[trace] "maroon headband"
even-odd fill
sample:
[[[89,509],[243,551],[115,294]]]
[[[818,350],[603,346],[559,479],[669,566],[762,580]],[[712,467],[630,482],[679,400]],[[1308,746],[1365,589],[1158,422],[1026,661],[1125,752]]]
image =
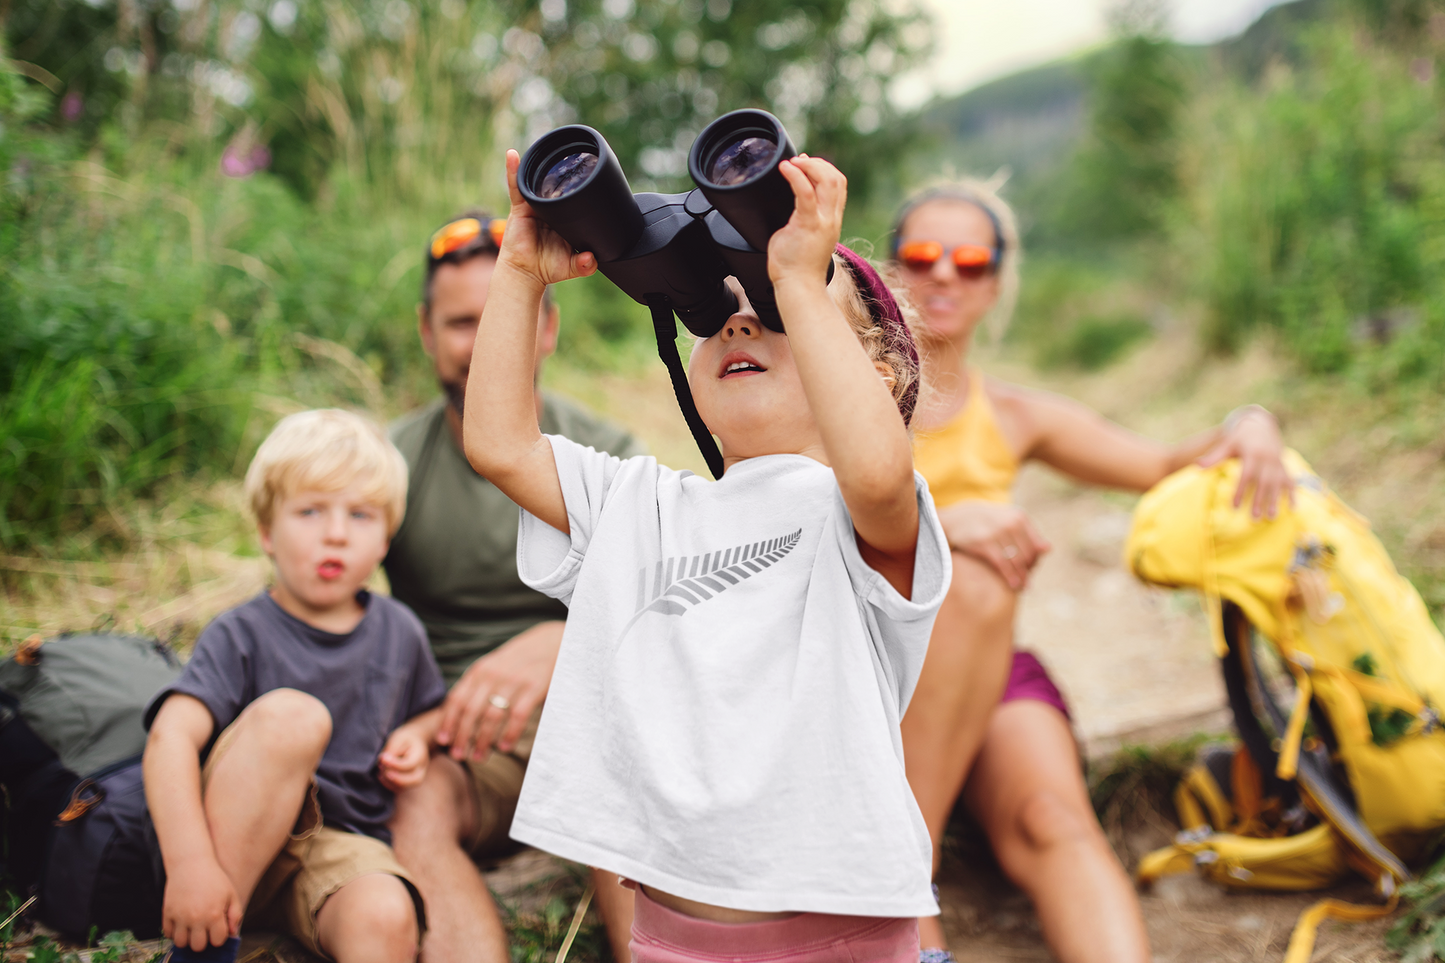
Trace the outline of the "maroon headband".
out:
[[[892,293],[872,266],[867,260],[840,243],[835,251],[845,262],[874,323],[883,330],[889,347],[905,355],[910,361],[915,371],[919,372],[920,362],[915,341],[903,318],[902,313]],[[897,403],[906,426],[910,423],[916,407],[920,379],[916,376]]]

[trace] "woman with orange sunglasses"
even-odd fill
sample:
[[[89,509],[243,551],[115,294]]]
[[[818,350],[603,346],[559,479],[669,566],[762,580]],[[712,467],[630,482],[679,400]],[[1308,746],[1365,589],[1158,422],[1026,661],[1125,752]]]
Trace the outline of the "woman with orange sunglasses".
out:
[[[936,623],[919,683],[902,724],[908,778],[934,840],[936,868],[945,826],[959,796],[988,835],[1001,867],[1035,902],[1045,939],[1060,963],[1145,963],[1151,955],[1135,889],[1104,836],[1091,807],[1065,702],[1035,656],[1012,649],[1016,598],[1048,544],[1009,494],[1020,465],[1034,458],[1082,482],[1142,492],[1182,466],[1239,457],[1244,467],[1236,504],[1252,489],[1254,515],[1272,515],[1292,484],[1281,461],[1282,443],[1275,418],[1258,406],[1241,407],[1222,424],[1173,446],[1140,437],[1070,399],[989,379],[968,361],[974,333],[986,321],[998,336],[1009,319],[1018,286],[1019,239],[1012,211],[987,185],[971,181],[923,192],[903,206],[894,225],[894,268],[921,313],[925,376],[933,387],[933,401],[916,416],[915,465],[928,481],[953,553],[954,581]],[[924,963],[951,960],[938,916],[919,921]]]

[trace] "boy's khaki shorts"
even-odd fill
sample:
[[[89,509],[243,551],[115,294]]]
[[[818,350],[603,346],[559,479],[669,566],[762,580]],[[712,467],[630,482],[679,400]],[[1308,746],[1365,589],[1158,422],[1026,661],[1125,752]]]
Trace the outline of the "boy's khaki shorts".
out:
[[[408,872],[398,862],[390,846],[372,837],[323,826],[318,797],[319,788],[313,780],[287,843],[259,880],[245,911],[245,922],[254,927],[287,933],[313,953],[328,959],[319,942],[317,915],[327,899],[349,883],[365,875],[384,874],[398,877],[406,886],[416,910],[419,939],[426,929],[425,909],[420,893]],[[216,765],[230,747],[235,735],[234,725],[223,731],[216,741],[202,771],[202,795]]]
[[[509,833],[534,740],[541,711],[540,705],[534,712],[517,743],[510,752],[494,751],[482,762],[467,761],[467,765],[476,819],[474,830],[466,845],[467,851],[476,859],[498,858],[520,849],[521,845],[510,839]]]

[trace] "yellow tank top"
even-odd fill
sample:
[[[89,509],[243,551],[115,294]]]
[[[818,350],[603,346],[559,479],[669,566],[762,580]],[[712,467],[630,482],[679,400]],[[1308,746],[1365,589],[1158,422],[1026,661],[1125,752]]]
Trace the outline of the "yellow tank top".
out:
[[[1011,501],[1011,488],[1019,467],[1017,459],[998,426],[995,412],[987,396],[982,372],[970,367],[968,397],[960,412],[947,423],[935,429],[915,432],[913,447],[915,467],[927,481],[936,506],[944,507],[968,498],[1006,504]]]

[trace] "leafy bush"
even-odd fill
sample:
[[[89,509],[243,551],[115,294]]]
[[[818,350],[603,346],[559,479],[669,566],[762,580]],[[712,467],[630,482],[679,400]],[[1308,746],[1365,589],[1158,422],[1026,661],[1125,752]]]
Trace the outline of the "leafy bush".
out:
[[[1445,290],[1440,269],[1445,263],[1445,164],[1440,154],[1443,102],[1432,63],[1378,45],[1347,21],[1320,26],[1306,36],[1304,63],[1297,70],[1279,67],[1267,75],[1260,90],[1232,86],[1214,100],[1212,116],[1195,135],[1191,162],[1205,293],[1210,313],[1204,336],[1215,350],[1235,350],[1254,326],[1274,326],[1311,372],[1339,372],[1361,359],[1388,366],[1396,377],[1440,376],[1445,339]]]
[[[1404,885],[1401,890],[1401,897],[1409,907],[1391,927],[1387,934],[1386,943],[1389,948],[1400,954],[1401,963],[1424,963],[1445,958],[1445,857],[1441,857],[1415,880]]]
[[[679,148],[714,113],[748,104],[781,113],[799,142],[855,162],[854,195],[898,158],[871,150],[891,114],[882,87],[894,64],[928,45],[917,10],[876,0],[819,0],[780,11],[761,0],[408,1],[404,0],[104,4],[75,0],[12,0],[0,24],[0,453],[0,545],[9,550],[51,543],[68,532],[124,538],[117,500],[148,496],[171,475],[234,475],[275,416],[299,405],[354,403],[393,415],[431,391],[428,365],[417,344],[414,309],[423,266],[422,241],[447,217],[479,200],[505,212],[500,143],[523,145],[545,127],[581,116],[606,130],[640,183],[676,184]],[[647,314],[600,278],[561,287],[571,361],[607,365],[634,358],[652,335]]]

